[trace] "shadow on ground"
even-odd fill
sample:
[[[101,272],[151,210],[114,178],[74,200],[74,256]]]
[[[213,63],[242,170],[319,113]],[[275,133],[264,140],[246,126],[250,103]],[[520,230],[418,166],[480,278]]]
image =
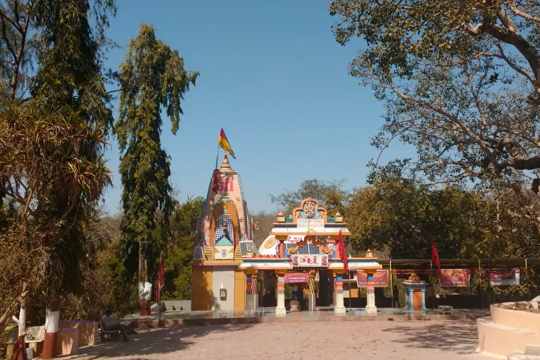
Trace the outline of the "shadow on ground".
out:
[[[130,336],[128,342],[118,341],[111,341],[80,349],[79,354],[66,358],[69,359],[94,359],[102,357],[111,357],[142,356],[137,360],[144,360],[144,355],[156,355],[174,352],[185,349],[194,343],[185,339],[203,337],[212,332],[224,332],[244,330],[255,324],[224,324],[222,325],[215,325],[183,327],[163,329],[159,329],[143,332]]]
[[[443,351],[453,352],[458,354],[465,355],[474,353],[477,345],[477,330],[474,322],[466,321],[460,322],[445,322],[437,324],[422,326],[399,326],[383,329],[383,331],[396,334],[399,337],[394,342],[405,344],[406,347],[422,348],[427,349],[437,349]]]

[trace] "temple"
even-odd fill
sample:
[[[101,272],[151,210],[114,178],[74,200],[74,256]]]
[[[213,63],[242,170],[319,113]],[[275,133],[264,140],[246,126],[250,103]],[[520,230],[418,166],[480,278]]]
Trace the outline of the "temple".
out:
[[[278,212],[270,234],[257,249],[253,240],[252,222],[240,185],[239,175],[232,168],[226,155],[219,168],[213,172],[203,213],[199,226],[199,241],[195,248],[192,278],[192,309],[232,313],[256,312],[261,308],[273,308],[277,316],[286,316],[287,309],[312,311],[322,308],[332,307],[336,314],[345,314],[343,283],[361,273],[369,279],[381,266],[369,250],[365,257],[350,257],[345,245],[350,234],[342,215],[338,213],[331,214],[314,199],[305,199],[288,215]],[[367,285],[366,312],[377,312],[374,288]]]

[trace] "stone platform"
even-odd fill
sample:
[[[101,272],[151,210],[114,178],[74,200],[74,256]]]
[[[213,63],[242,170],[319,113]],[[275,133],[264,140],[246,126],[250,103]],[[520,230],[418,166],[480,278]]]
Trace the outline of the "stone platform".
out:
[[[511,354],[518,353],[524,354],[528,346],[540,346],[540,313],[535,313],[527,311],[507,309],[503,307],[506,303],[492,305],[490,309],[491,317],[482,318],[477,320],[479,340],[478,351],[485,354],[505,358]]]

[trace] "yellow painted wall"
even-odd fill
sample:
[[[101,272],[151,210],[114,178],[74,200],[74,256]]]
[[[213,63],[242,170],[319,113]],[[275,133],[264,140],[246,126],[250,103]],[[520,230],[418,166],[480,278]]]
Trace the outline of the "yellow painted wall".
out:
[[[246,303],[246,274],[242,271],[235,271],[235,275],[234,308],[234,313],[241,313],[245,311]]]
[[[192,272],[192,310],[211,310],[213,302],[212,279],[212,273],[210,269],[206,269],[202,267],[193,267]]]

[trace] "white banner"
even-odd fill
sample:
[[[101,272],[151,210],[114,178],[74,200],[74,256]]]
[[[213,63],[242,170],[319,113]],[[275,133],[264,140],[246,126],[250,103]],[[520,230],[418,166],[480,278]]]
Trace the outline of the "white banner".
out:
[[[288,243],[292,243],[292,244],[303,241],[304,239],[304,235],[288,235],[287,240],[284,242]]]
[[[324,228],[324,220],[322,219],[299,219],[298,218],[297,223],[298,228],[306,228],[310,229],[319,228]]]
[[[291,262],[294,267],[328,267],[328,255],[324,254],[312,255],[302,254],[297,255],[291,255],[290,258]]]

